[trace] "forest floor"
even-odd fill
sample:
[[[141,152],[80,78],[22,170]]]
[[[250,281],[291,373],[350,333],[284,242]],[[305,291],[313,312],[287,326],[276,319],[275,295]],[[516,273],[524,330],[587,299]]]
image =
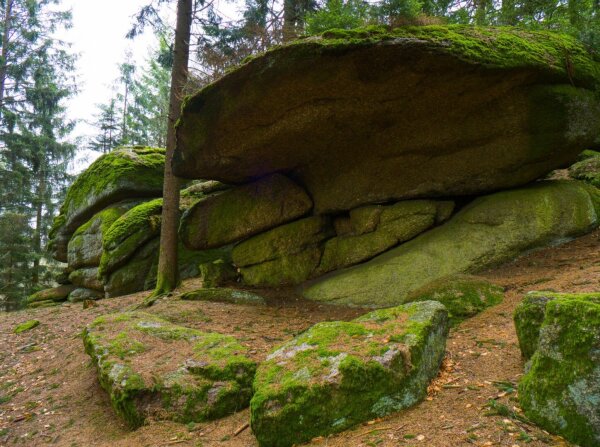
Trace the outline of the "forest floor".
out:
[[[568,444],[523,421],[517,405],[515,387],[524,369],[512,320],[513,311],[526,292],[532,290],[551,290],[569,292],[600,291],[600,230],[563,245],[533,252],[513,262],[480,274],[507,289],[503,303],[488,310],[452,329],[447,344],[447,355],[440,375],[432,385],[428,399],[411,409],[360,425],[351,430],[327,438],[315,439],[309,445],[313,447],[372,446],[417,446],[440,447],[467,446],[551,446]],[[168,422],[151,422],[136,431],[129,431],[113,412],[107,395],[99,386],[95,370],[82,346],[81,330],[98,315],[122,310],[146,297],[148,292],[115,299],[100,300],[95,307],[84,310],[81,304],[67,304],[54,308],[23,311],[0,315],[0,445],[45,446],[183,446],[256,447],[257,443],[247,425],[250,413],[246,410],[215,422],[186,425]],[[217,303],[175,301],[176,295],[153,306],[150,311],[164,315],[176,322],[200,328],[233,334],[249,347],[257,358],[264,358],[273,347],[319,321],[352,318],[365,311],[320,305],[296,299],[287,289],[269,294],[269,306],[248,306]],[[13,329],[17,324],[33,318],[42,323],[30,331],[15,336]],[[200,285],[197,279],[184,283],[182,291],[195,289]]]

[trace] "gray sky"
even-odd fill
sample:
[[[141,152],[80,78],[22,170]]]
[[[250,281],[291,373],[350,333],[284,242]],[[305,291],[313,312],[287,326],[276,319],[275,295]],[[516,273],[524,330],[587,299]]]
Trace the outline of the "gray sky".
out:
[[[73,14],[73,28],[59,34],[60,38],[72,44],[73,51],[79,54],[77,69],[79,93],[69,101],[68,114],[70,118],[79,120],[74,136],[90,135],[94,130],[84,122],[93,120],[97,104],[106,102],[112,95],[111,84],[119,75],[117,65],[125,60],[127,52],[131,51],[134,61],[141,64],[148,57],[155,42],[151,30],[133,40],[125,40],[125,35],[130,28],[135,14],[149,0],[104,0],[100,1],[84,0],[62,0],[61,9],[71,9]],[[87,152],[77,161],[74,169],[78,171],[95,159],[99,154]]]

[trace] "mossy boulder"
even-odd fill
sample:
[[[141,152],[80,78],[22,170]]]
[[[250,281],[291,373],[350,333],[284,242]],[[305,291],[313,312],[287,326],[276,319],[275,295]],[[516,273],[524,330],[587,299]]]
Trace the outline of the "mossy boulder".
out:
[[[30,330],[38,326],[39,326],[40,322],[39,320],[28,320],[28,321],[21,323],[16,326],[15,327],[13,331],[15,334],[19,334]]]
[[[88,300],[96,300],[104,298],[104,293],[105,292],[86,288],[77,288],[69,294],[68,301],[73,303],[78,302],[82,302]]]
[[[222,259],[218,259],[211,262],[204,262],[199,264],[199,273],[203,283],[203,287],[208,288],[212,288],[221,286],[230,282],[234,282],[238,277],[238,273],[235,267],[231,263]]]
[[[56,259],[64,262],[68,260],[66,244],[77,229],[105,207],[126,199],[157,197],[162,195],[164,163],[164,149],[140,147],[127,147],[118,149],[99,158],[86,170],[80,174],[68,190],[60,210],[60,214],[56,219],[50,232],[51,248]]]
[[[439,202],[424,200],[414,200],[412,201],[403,201],[387,206],[376,205],[361,207],[350,211],[349,216],[353,231],[349,234],[332,238],[325,243],[323,253],[316,271],[314,275],[321,275],[330,271],[349,266],[368,260],[394,246],[411,239],[431,227],[436,223],[447,219],[454,206],[453,202]]]
[[[576,163],[569,168],[569,173],[572,178],[584,181],[596,187],[600,188],[600,152],[589,151],[585,151],[584,159]]]
[[[46,289],[40,291],[33,294],[28,297],[26,301],[29,308],[34,303],[45,301],[58,302],[66,301],[69,295],[72,291],[76,289],[76,286],[69,284],[67,285],[62,285],[54,288]]]
[[[550,301],[546,304],[544,321],[540,328],[538,346],[530,362],[529,369],[523,377],[519,385],[519,402],[526,416],[545,430],[562,436],[568,440],[583,447],[595,447],[600,445],[600,301],[573,297],[569,299],[558,298]]]
[[[316,268],[322,253],[321,242],[333,235],[333,229],[329,219],[323,216],[312,216],[287,224],[283,225],[253,237],[235,246],[232,253],[233,262],[239,267],[244,283],[256,286],[264,285],[273,286],[288,284],[298,284],[307,279]]]
[[[71,238],[68,244],[68,264],[71,269],[76,269],[84,267],[95,267],[99,266],[102,254],[102,245],[104,236],[115,221],[127,211],[139,203],[136,201],[125,201],[108,207],[96,214],[87,222],[78,228]]]
[[[157,316],[139,312],[106,315],[98,318],[84,330],[83,338],[85,349],[97,367],[100,383],[109,394],[113,408],[131,427],[138,427],[148,418],[184,422],[198,422],[223,417],[247,406],[251,396],[251,387],[256,365],[246,354],[246,349],[232,337],[215,333],[210,333],[175,325]]]
[[[186,248],[200,250],[214,248],[236,242],[295,219],[307,213],[312,207],[312,201],[303,189],[283,175],[276,174],[257,181],[228,190],[199,202],[186,212],[182,218],[180,236]]]
[[[536,32],[507,27],[495,28],[449,25],[435,25],[392,29],[336,30],[276,48],[250,60],[185,100],[177,131],[177,149],[174,156],[174,173],[185,178],[211,178],[235,184],[276,172],[287,172],[309,192],[318,214],[348,210],[364,204],[415,198],[480,194],[526,184],[559,167],[568,166],[584,148],[600,146],[600,101],[594,92],[600,80],[600,62],[573,37],[549,32]]]
[[[193,291],[187,292],[181,295],[181,300],[194,301],[210,301],[236,304],[259,305],[267,304],[264,298],[260,296],[250,292],[242,290],[227,288],[203,288]]]
[[[525,188],[501,192],[476,199],[444,224],[420,235],[414,239],[363,264],[339,271],[305,284],[300,292],[307,298],[328,303],[385,307],[404,302],[408,294],[430,282],[446,276],[462,273],[472,273],[513,259],[529,250],[564,241],[586,233],[599,226],[600,197],[596,188],[575,181],[544,181]]]
[[[526,294],[524,298],[515,309],[514,316],[514,322],[521,352],[524,359],[529,360],[533,355],[537,349],[540,335],[540,330],[546,314],[546,307],[549,302],[556,299],[578,299],[593,302],[600,304],[600,293],[559,293],[548,291],[534,291]]]
[[[98,278],[98,267],[91,267],[89,268],[83,268],[75,270],[69,274],[69,279],[72,284],[78,287],[90,289],[98,291],[104,291],[104,285],[102,281]]]
[[[144,244],[160,235],[162,206],[162,197],[137,205],[115,220],[103,237],[101,258],[99,272],[101,276],[106,277],[119,268],[125,265]]]
[[[159,251],[159,239],[153,239],[141,248],[127,263],[110,274],[104,284],[105,293],[107,298],[135,293],[146,289],[147,281],[158,257]]]
[[[261,447],[287,447],[307,441],[315,437],[341,431],[359,423],[410,407],[425,397],[430,380],[436,376],[444,355],[448,324],[447,310],[439,302],[428,301],[373,312],[350,322],[326,322],[317,324],[291,341],[284,344],[271,353],[258,369],[254,383],[255,393],[251,402],[251,427]]]
[[[455,275],[434,281],[408,294],[405,302],[413,302],[433,300],[442,303],[448,311],[451,324],[456,324],[466,319],[474,316],[486,308],[502,303],[504,296],[504,289],[482,278],[469,275]]]

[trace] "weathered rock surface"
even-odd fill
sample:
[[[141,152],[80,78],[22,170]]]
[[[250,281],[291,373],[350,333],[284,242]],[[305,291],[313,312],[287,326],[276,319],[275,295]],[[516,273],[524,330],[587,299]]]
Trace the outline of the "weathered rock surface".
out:
[[[274,286],[286,284],[297,284],[307,279],[317,267],[322,253],[321,242],[334,234],[328,218],[321,216],[312,216],[276,228],[251,238],[235,246],[232,253],[233,262],[239,267],[244,283],[257,286],[262,285]]]
[[[149,241],[155,238],[160,234],[162,205],[162,199],[155,199],[134,207],[115,220],[108,230],[104,235],[99,273],[105,277],[126,264],[136,253],[142,247]]]
[[[600,188],[600,152],[589,151],[585,151],[584,159],[576,163],[569,168],[569,173],[572,178],[584,181],[596,187]]]
[[[254,384],[255,393],[251,402],[251,425],[261,447],[287,447],[307,441],[315,437],[341,431],[358,423],[409,407],[425,397],[429,381],[436,376],[444,355],[448,324],[447,311],[441,303],[431,301],[411,304],[373,312],[350,322],[327,322],[318,324],[271,353],[258,369]]]
[[[304,190],[283,175],[276,174],[254,182],[234,188],[208,198],[199,202],[186,212],[182,218],[180,236],[186,248],[200,250],[215,248],[232,243],[298,218],[307,213],[312,207],[312,202]]]
[[[103,291],[101,291],[85,288],[77,288],[69,294],[68,301],[75,303],[76,302],[81,302],[87,300],[96,300],[104,298],[105,295]]]
[[[127,263],[110,274],[104,284],[105,295],[109,298],[134,293],[145,289],[146,282],[159,253],[159,239],[154,239],[141,248]]]
[[[408,293],[434,280],[459,273],[470,273],[514,258],[528,250],[557,242],[583,234],[598,226],[600,211],[600,195],[598,190],[582,183],[570,181],[546,181],[521,189],[502,192],[476,199],[442,226],[433,229],[404,244],[360,265],[335,272],[304,285],[302,292],[305,297],[322,302],[385,307],[404,302]]]
[[[181,295],[181,300],[194,301],[208,301],[229,303],[236,304],[263,305],[267,303],[264,298],[248,291],[226,288],[203,288],[193,291],[187,292]]]
[[[68,285],[63,285],[53,288],[43,290],[33,294],[28,297],[26,301],[29,307],[35,307],[31,305],[39,302],[57,302],[66,301],[69,295],[72,291],[76,289],[76,286],[70,284]]]
[[[198,265],[199,274],[205,288],[215,288],[234,281],[238,278],[238,273],[235,267],[231,263],[222,259],[218,259],[211,262],[204,262]]]
[[[441,222],[447,219],[453,210],[453,202],[439,202],[422,200],[403,201],[387,206],[373,205],[358,208],[350,211],[350,222],[353,230],[352,234],[331,238],[326,243],[315,275],[321,275],[330,271],[349,266],[368,260],[394,246],[411,239],[431,227],[437,222]]]
[[[600,79],[600,64],[573,38],[546,32],[529,32],[507,28],[476,28],[461,26],[402,27],[392,31],[336,31],[277,48],[255,58],[186,100],[178,129],[178,144],[174,161],[174,173],[185,178],[211,178],[230,183],[244,182],[275,172],[288,173],[310,192],[317,213],[348,210],[364,204],[411,198],[477,194],[523,185],[573,161],[581,150],[600,145],[600,102],[593,92]]]
[[[600,293],[581,293],[577,294],[563,293],[559,293],[547,291],[534,291],[528,293],[517,307],[514,314],[514,322],[521,352],[524,359],[529,360],[533,355],[537,349],[540,335],[540,330],[546,314],[546,306],[550,301],[558,299],[580,299],[600,304]]]
[[[137,147],[125,147],[102,156],[80,175],[71,186],[61,207],[60,214],[55,220],[50,236],[53,253],[56,259],[64,262],[68,260],[66,246],[72,234],[98,212],[110,205],[126,199],[139,198],[157,197],[162,195],[164,163],[164,149]]]
[[[78,228],[73,235],[68,244],[68,264],[71,269],[76,269],[84,267],[96,267],[100,264],[100,260],[102,255],[102,244],[103,238],[113,223],[128,210],[140,202],[134,201],[125,201],[106,208],[92,217],[90,220]]]
[[[69,278],[72,284],[78,287],[90,289],[100,291],[104,291],[104,285],[102,281],[98,278],[98,267],[91,267],[89,268],[84,268],[76,270],[70,273]]]
[[[174,420],[180,422],[198,422],[221,417],[247,407],[251,394],[251,386],[256,366],[246,355],[246,349],[232,337],[214,333],[208,333],[175,325],[153,315],[139,312],[106,315],[95,320],[84,332],[85,349],[97,367],[101,385],[109,393],[114,410],[132,427],[139,427],[146,418]]]
[[[474,316],[486,308],[496,305],[502,302],[504,297],[504,289],[482,278],[468,275],[455,275],[434,281],[410,293],[405,300],[407,302],[430,301],[429,300],[437,301],[443,304],[448,311],[451,324],[456,324],[463,320]]]
[[[519,384],[519,400],[526,416],[541,427],[553,433],[560,434],[568,440],[583,447],[594,447],[600,444],[600,302],[579,297],[572,297],[568,299],[558,298],[548,301],[545,308],[545,316],[539,332],[538,346],[531,360],[529,369]]]

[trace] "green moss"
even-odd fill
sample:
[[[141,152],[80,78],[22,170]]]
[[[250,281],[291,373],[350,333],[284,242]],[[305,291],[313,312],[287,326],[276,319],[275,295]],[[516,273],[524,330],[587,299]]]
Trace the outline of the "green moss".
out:
[[[162,205],[162,198],[149,201],[141,204],[131,209],[121,216],[111,225],[106,233],[103,233],[103,250],[98,273],[102,276],[106,276],[119,267],[125,264],[144,243],[157,236],[160,232]]]
[[[198,301],[208,301],[223,302],[235,304],[264,305],[266,300],[262,297],[253,293],[241,290],[226,288],[203,288],[193,291],[187,292],[181,295],[181,300]]]
[[[411,406],[425,396],[428,382],[436,375],[443,356],[447,331],[447,313],[441,304],[433,302],[423,302],[375,312],[350,322],[327,322],[318,324],[271,353],[259,368],[254,383],[255,393],[251,402],[251,425],[260,445],[285,447],[304,442],[313,438],[341,431],[355,424]]]
[[[451,324],[455,325],[467,318],[474,316],[486,308],[501,303],[504,297],[504,292],[502,287],[493,284],[481,278],[465,275],[457,275],[439,279],[432,282],[410,293],[404,302],[424,301],[431,300],[437,301],[445,305],[449,313]]]
[[[556,299],[567,300],[581,300],[600,303],[600,293],[559,293],[548,291],[534,291],[527,294],[522,301],[516,308],[514,314],[514,321],[517,334],[522,355],[524,359],[529,360],[533,355],[537,349],[539,340],[540,330],[546,314],[546,307],[549,302]]]
[[[232,264],[222,259],[210,262],[202,262],[198,267],[200,275],[203,283],[203,287],[208,288],[212,288],[221,286],[230,282],[234,282],[238,277],[238,272]]]
[[[102,156],[93,163],[87,170],[80,174],[68,190],[64,201],[61,207],[59,217],[55,219],[49,238],[56,236],[59,230],[71,233],[95,213],[110,203],[123,199],[118,195],[125,193],[130,197],[146,197],[150,195],[160,195],[162,190],[164,162],[164,149],[141,147],[137,146],[118,149]]]
[[[309,247],[302,251],[297,253],[285,255],[269,261],[254,265],[240,268],[240,272],[243,279],[244,284],[254,286],[262,286],[275,287],[285,285],[292,285],[299,284],[309,278],[319,264],[322,252],[320,247]]]
[[[575,164],[569,168],[569,173],[572,178],[584,181],[600,189],[600,153],[595,153],[598,155],[592,155]]]
[[[19,334],[30,330],[36,327],[40,324],[40,320],[29,320],[27,321],[19,324],[15,327],[13,331],[15,334]]]
[[[198,422],[224,416],[244,407],[250,401],[251,383],[257,365],[245,356],[246,349],[232,337],[215,333],[209,333],[175,325],[159,317],[144,312],[128,312],[99,317],[84,330],[84,344],[87,352],[97,366],[101,385],[109,393],[112,404],[118,414],[133,428],[140,426],[148,416],[182,422]],[[176,356],[179,360],[170,359],[167,363],[161,359],[165,352],[177,350]],[[151,355],[157,349],[161,354],[160,358]]]
[[[540,332],[538,348],[531,360],[531,366],[519,385],[519,400],[526,416],[545,429],[553,433],[560,434],[568,440],[584,447],[597,446],[600,441],[600,420],[597,415],[600,402],[600,371],[598,329],[600,325],[600,302],[572,296],[568,299],[560,298],[549,301],[546,305],[546,313]]]

